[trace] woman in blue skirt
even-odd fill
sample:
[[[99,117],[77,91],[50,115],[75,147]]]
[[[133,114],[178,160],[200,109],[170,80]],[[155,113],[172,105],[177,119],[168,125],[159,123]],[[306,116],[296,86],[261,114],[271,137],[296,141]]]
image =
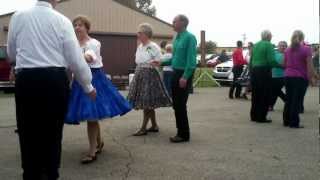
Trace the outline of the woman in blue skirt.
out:
[[[83,51],[86,60],[91,69],[93,77],[92,84],[96,88],[97,94],[96,100],[94,101],[89,98],[82,89],[77,81],[73,81],[69,105],[69,110],[66,119],[66,124],[78,124],[82,121],[87,121],[87,128],[90,147],[88,154],[80,161],[84,164],[91,163],[97,159],[97,154],[101,153],[104,144],[101,135],[99,121],[107,118],[111,118],[120,115],[124,115],[132,109],[131,106],[107,78],[103,70],[102,58],[100,54],[100,50],[101,46],[100,42],[93,38],[89,37],[88,33],[90,29],[90,21],[85,16],[79,16],[72,21],[81,47]]]

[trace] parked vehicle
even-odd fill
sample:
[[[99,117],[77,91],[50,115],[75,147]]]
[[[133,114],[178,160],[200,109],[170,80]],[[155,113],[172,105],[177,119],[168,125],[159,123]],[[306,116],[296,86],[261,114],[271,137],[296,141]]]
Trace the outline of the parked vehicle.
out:
[[[11,68],[9,63],[7,60],[6,46],[0,46],[0,91],[4,91],[6,93],[13,92],[15,86],[14,82],[10,82],[10,72]]]

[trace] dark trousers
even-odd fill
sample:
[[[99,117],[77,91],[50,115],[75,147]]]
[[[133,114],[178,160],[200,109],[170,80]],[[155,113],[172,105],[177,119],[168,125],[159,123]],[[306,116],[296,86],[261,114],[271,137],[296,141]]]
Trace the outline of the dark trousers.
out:
[[[172,89],[171,84],[172,86],[172,80],[174,72],[172,71],[163,71],[163,80],[167,91],[171,98],[172,96]]]
[[[272,82],[271,80],[272,85],[272,89],[271,91],[272,93],[270,101],[270,106],[273,107],[276,103],[278,97],[280,97],[285,103],[286,99],[286,96],[284,92],[282,91],[282,87],[283,88],[285,83],[283,82],[285,82],[284,78],[272,78]]]
[[[235,95],[236,98],[239,98],[241,94],[242,87],[241,86],[239,82],[238,84],[238,79],[241,75],[243,71],[243,66],[234,66],[232,70],[234,76],[233,78],[233,82],[230,88],[229,93],[229,97],[232,98],[233,98],[234,92],[234,90],[236,90]]]
[[[283,119],[285,127],[286,126],[295,127],[299,127],[300,123],[299,113],[301,109],[301,105],[303,102],[304,97],[306,90],[308,86],[308,81],[302,78],[294,77],[287,77],[285,80],[285,85],[287,97],[287,101],[286,101],[284,110],[283,115]]]
[[[62,135],[64,120],[67,110],[69,91],[69,81],[64,68],[36,68],[32,69],[22,70],[17,73],[16,82],[16,92],[15,96],[16,100],[16,113],[17,123],[20,145],[23,174],[23,180],[40,180],[44,177],[50,180],[56,180],[59,176],[58,170],[60,165]]]
[[[192,84],[191,78],[188,80],[186,88],[180,88],[179,83],[180,78],[183,76],[184,71],[182,70],[174,70],[174,72],[172,82],[172,93],[173,107],[175,114],[176,122],[176,126],[178,131],[177,135],[182,138],[187,139],[191,138],[190,137],[190,133],[188,117],[187,112],[187,103],[189,95],[189,91]]]
[[[253,69],[252,67],[251,78],[252,92],[251,107],[251,111],[250,113],[252,122],[253,121],[262,121],[266,120],[267,115],[268,111],[271,93],[270,94],[271,86],[271,68],[267,67],[254,67]]]

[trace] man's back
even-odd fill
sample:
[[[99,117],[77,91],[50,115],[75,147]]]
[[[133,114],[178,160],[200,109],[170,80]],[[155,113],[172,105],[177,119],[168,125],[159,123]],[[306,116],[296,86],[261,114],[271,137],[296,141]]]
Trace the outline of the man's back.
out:
[[[52,66],[57,67],[66,67],[67,65],[64,59],[63,52],[63,41],[64,43],[67,33],[72,37],[67,37],[68,38],[75,40],[75,37],[67,30],[73,27],[72,26],[71,22],[65,17],[50,7],[47,3],[39,2],[36,6],[30,9],[16,13],[12,18],[9,28],[13,28],[11,34],[15,39],[14,43],[11,43],[12,47],[8,47],[10,52],[16,51],[16,68],[23,68],[46,67]]]

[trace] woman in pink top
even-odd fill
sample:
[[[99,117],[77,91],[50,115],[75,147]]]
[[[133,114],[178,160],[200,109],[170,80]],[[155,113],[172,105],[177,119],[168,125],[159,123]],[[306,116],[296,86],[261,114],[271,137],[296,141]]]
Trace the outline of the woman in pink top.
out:
[[[300,124],[299,111],[303,102],[305,92],[308,86],[309,82],[313,83],[315,79],[319,79],[318,75],[315,71],[313,67],[311,58],[312,54],[311,48],[303,44],[304,39],[304,35],[302,31],[298,30],[293,33],[291,40],[291,46],[286,50],[285,55],[285,84],[287,96],[287,100],[285,104],[284,112],[283,114],[284,126],[288,126],[292,128],[304,128]]]

